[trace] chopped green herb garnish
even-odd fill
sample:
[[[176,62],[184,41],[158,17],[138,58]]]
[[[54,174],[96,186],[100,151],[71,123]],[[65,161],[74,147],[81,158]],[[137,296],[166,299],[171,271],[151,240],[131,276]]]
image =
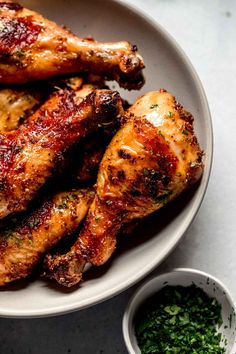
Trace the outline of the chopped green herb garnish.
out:
[[[166,189],[167,190],[163,190],[161,195],[159,195],[156,199],[155,198],[156,202],[160,203],[158,202],[165,202],[168,197],[169,197],[171,193],[170,191]]]
[[[141,306],[135,319],[135,330],[138,343],[142,354],[221,354],[225,353],[225,348],[221,346],[224,341],[224,337],[221,343],[222,336],[217,330],[220,326],[222,322],[221,311],[221,307],[215,299],[209,297],[204,291],[193,284],[189,287],[175,286],[166,286],[159,292]]]
[[[16,56],[21,59],[25,58],[26,54],[23,50],[19,50],[15,52],[15,56]]]
[[[174,113],[170,111],[168,113],[168,117],[172,118],[174,115]]]
[[[77,199],[77,195],[73,193],[74,194],[69,194],[67,198],[68,198],[68,200],[72,201]]]
[[[188,130],[184,130],[183,129],[182,134],[187,135],[189,134]]]
[[[36,218],[31,219],[28,223],[28,226],[31,228],[33,228],[39,225],[40,223],[40,219]]]
[[[59,205],[56,207],[59,209],[67,209],[68,207],[68,203],[74,201],[78,199],[77,195],[75,193],[71,193],[73,194],[70,194],[64,198],[63,199]]]
[[[65,202],[61,202],[63,203],[59,204],[57,208],[60,209],[67,209],[68,207],[67,203]]]
[[[153,109],[159,107],[159,105],[158,104],[154,104],[150,106],[150,109]]]
[[[16,231],[12,231],[10,237],[10,239],[14,240],[14,243],[19,247],[21,246],[24,239],[24,236],[22,239],[22,235]]]
[[[97,215],[96,217],[95,215],[95,220],[97,221],[101,220],[101,217]]]
[[[148,176],[149,174],[149,172],[147,168],[144,168],[143,170],[143,174],[144,176]]]

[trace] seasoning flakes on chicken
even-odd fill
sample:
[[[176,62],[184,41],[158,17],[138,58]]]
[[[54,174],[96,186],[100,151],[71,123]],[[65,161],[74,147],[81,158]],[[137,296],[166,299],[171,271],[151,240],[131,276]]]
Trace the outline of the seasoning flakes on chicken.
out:
[[[88,209],[94,197],[94,192],[92,188],[73,190],[58,193],[48,198],[36,209],[15,224],[11,221],[10,227],[6,226],[0,229],[0,286],[4,285],[17,279],[25,278],[31,273],[44,254],[48,250],[59,241],[76,230],[86,215]]]
[[[163,90],[151,92],[139,98],[133,106],[126,112],[126,122],[113,138],[107,149],[100,165],[97,181],[96,195],[91,205],[83,227],[75,244],[67,254],[46,257],[44,264],[48,276],[55,279],[61,284],[69,287],[79,283],[85,264],[102,265],[107,261],[115,250],[117,235],[123,226],[130,222],[144,217],[156,211],[168,203],[200,179],[203,170],[202,153],[193,130],[193,118],[176,100],[174,96]]]

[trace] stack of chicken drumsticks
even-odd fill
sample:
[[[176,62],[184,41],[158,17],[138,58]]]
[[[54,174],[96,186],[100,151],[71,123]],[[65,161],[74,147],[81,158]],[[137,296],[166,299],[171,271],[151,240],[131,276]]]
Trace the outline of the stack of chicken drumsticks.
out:
[[[85,264],[102,265],[108,260],[116,248],[117,236],[124,227],[156,211],[199,180],[203,172],[202,151],[193,130],[193,116],[178,103],[173,95],[163,90],[150,92],[141,97],[131,106],[105,84],[110,80],[116,80],[120,86],[129,90],[141,88],[144,83],[143,74],[144,62],[136,47],[127,42],[101,43],[91,39],[80,39],[68,30],[13,2],[0,2],[0,216],[1,220],[0,237],[0,286],[28,276],[40,262],[43,268],[41,273],[68,288],[80,283]],[[63,247],[58,254],[51,249],[63,239],[70,239],[71,234],[76,235],[75,243],[65,251]]]

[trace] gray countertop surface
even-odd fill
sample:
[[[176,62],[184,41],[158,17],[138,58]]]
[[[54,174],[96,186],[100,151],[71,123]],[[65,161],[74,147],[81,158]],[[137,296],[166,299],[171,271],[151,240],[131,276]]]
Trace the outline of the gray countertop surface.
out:
[[[170,269],[174,267],[193,267],[209,272],[222,280],[231,291],[236,300],[236,162],[235,154],[236,112],[234,105],[236,101],[236,0],[197,0],[127,0],[127,2],[135,6],[151,16],[163,26],[177,41],[189,57],[199,75],[205,89],[209,103],[212,116],[214,132],[214,157],[212,173],[208,189],[202,205],[194,221],[178,246],[161,265],[152,274]],[[25,320],[21,319],[0,319],[0,353],[35,354],[53,353],[58,354],[72,353],[91,354],[104,354],[127,353],[123,340],[121,326],[123,311],[136,286],[101,304],[72,314],[50,318]]]

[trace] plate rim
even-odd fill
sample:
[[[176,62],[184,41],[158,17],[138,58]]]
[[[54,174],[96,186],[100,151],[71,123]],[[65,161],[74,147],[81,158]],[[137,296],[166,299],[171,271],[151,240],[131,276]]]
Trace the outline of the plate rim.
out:
[[[195,218],[202,203],[207,189],[211,173],[213,157],[213,147],[214,143],[213,136],[213,128],[210,110],[206,94],[200,79],[192,63],[182,48],[171,34],[151,16],[139,8],[123,0],[110,0],[108,1],[119,5],[125,9],[127,9],[138,17],[147,22],[158,32],[162,35],[165,41],[173,48],[187,68],[195,85],[198,95],[201,100],[206,124],[206,134],[208,137],[206,150],[208,151],[204,165],[204,171],[201,182],[196,191],[197,196],[187,217],[181,225],[175,237],[171,242],[171,244],[164,256],[157,261],[153,260],[147,264],[147,266],[143,268],[131,278],[126,279],[118,284],[118,285],[82,301],[69,303],[68,305],[63,305],[37,310],[15,310],[0,308],[0,317],[7,318],[20,318],[24,319],[35,318],[41,318],[67,314],[93,306],[109,299],[121,293],[137,283],[150,273],[162,262],[163,262],[179,243],[182,237],[190,226]]]

